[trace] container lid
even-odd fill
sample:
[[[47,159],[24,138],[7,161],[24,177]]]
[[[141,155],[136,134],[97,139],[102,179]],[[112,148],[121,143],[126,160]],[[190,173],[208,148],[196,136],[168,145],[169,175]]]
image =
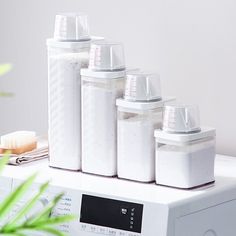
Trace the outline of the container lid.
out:
[[[138,68],[127,68],[126,70],[112,71],[95,71],[88,69],[84,68],[84,69],[82,68],[80,72],[81,75],[84,76],[82,79],[88,81],[93,81],[97,79],[117,79],[122,78],[124,79],[127,73],[136,71],[140,71],[139,70]],[[86,77],[88,78],[85,78]]]
[[[175,98],[173,97],[165,97],[161,100],[157,101],[158,100],[147,102],[136,102],[128,101],[122,98],[118,98],[116,101],[116,105],[119,107],[134,109],[139,110],[150,110],[158,108],[162,108],[166,102],[169,102],[175,100]]]
[[[89,65],[88,69],[95,71],[116,71],[125,70],[125,66],[124,51],[123,46],[121,43],[115,42],[99,41],[101,42],[96,42],[91,44],[90,55]]]
[[[88,18],[86,14],[82,13],[63,13],[56,15],[55,22],[54,35],[54,39],[55,39],[59,41],[80,41],[89,40],[90,38],[88,22]]]
[[[90,77],[88,78],[93,78],[93,80],[100,79],[112,79],[125,78],[126,72],[125,70],[119,71],[112,71],[114,72],[108,71],[94,71],[86,68],[82,68],[80,71],[81,76]],[[89,79],[83,78],[81,79],[86,80],[88,80]]]
[[[145,102],[161,100],[161,90],[160,79],[160,75],[156,73],[153,73],[138,71],[127,74],[126,78],[126,81],[124,99],[128,101],[139,102]]]
[[[162,130],[166,132],[173,133],[187,133],[198,132],[201,130],[200,125],[200,118],[198,106],[194,105],[176,104],[174,105],[168,105],[164,107],[163,120],[163,125]]]
[[[156,139],[157,142],[165,143],[165,141],[169,141],[183,143],[189,143],[189,142],[198,140],[210,137],[214,137],[216,135],[216,131],[215,128],[205,127],[201,127],[201,131],[200,132],[190,133],[181,133],[183,134],[177,133],[168,133],[164,131],[159,129],[154,131],[154,135]]]
[[[50,47],[56,48],[71,49],[89,49],[92,42],[101,41],[105,39],[102,37],[92,36],[90,40],[86,41],[59,41],[53,38],[47,39],[47,46]]]

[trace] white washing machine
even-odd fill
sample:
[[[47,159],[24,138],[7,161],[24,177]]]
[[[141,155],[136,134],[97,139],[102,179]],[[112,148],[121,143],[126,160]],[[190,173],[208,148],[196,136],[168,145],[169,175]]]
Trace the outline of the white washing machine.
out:
[[[236,158],[218,155],[216,159],[216,183],[192,190],[182,190],[171,188],[158,186],[154,184],[146,184],[111,178],[95,176],[78,172],[73,172],[49,168],[47,161],[41,161],[19,167],[13,166],[7,166],[1,178],[0,184],[0,189],[5,195],[9,192],[24,179],[32,173],[39,172],[40,174],[36,184],[31,188],[28,195],[15,208],[11,215],[24,203],[31,194],[35,192],[39,184],[51,178],[51,185],[48,190],[42,197],[35,208],[36,211],[45,206],[56,193],[65,192],[63,199],[61,200],[52,214],[66,214],[71,213],[78,216],[77,220],[69,223],[60,225],[59,228],[70,235],[75,236],[79,235],[84,236],[110,235],[117,236],[232,236],[236,235]]]

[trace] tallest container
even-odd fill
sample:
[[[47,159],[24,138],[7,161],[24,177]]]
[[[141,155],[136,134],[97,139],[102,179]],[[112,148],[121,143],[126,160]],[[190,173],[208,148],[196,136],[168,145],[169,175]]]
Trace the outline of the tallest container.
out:
[[[56,15],[55,25],[54,38],[47,40],[48,54],[48,104],[49,126],[49,142],[50,166],[60,168],[72,170],[79,170],[81,167],[81,124],[80,115],[81,111],[80,104],[81,93],[80,70],[82,68],[87,68],[88,64],[91,39],[89,33],[87,15],[79,13],[64,13],[62,14]]]

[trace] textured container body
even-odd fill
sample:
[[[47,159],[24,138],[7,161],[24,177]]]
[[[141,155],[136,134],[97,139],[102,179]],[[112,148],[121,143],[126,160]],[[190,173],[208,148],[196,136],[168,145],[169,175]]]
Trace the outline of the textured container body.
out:
[[[118,177],[137,181],[146,182],[151,182],[155,180],[155,147],[154,130],[160,128],[162,124],[162,108],[158,108],[150,110],[145,111],[118,107]]]
[[[171,142],[164,142],[166,141],[156,143],[156,183],[159,184],[174,187],[187,189],[192,188],[206,184],[214,181],[214,171],[215,149],[215,137],[199,140],[184,144]]]
[[[88,61],[89,43],[83,47],[79,46],[80,42],[73,43],[73,48],[66,48],[60,47],[60,42],[56,42],[56,47],[48,46],[48,106],[49,124],[50,166],[64,169],[77,170],[81,169],[81,93],[80,69],[88,67]],[[66,43],[62,43],[62,45]]]
[[[107,176],[113,176],[117,174],[117,122],[116,99],[122,96],[124,89],[124,77],[113,79],[110,78],[106,79],[82,76],[82,171],[89,173]]]

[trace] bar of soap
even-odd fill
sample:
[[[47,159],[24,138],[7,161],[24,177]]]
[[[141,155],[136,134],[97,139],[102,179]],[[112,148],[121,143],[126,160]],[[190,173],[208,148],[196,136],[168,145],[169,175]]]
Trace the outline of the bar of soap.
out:
[[[33,149],[37,148],[37,144],[36,133],[32,131],[17,131],[15,132],[14,132],[1,136],[1,142],[0,153],[2,153],[7,150],[8,150],[13,154],[21,154],[30,151],[35,150]]]

